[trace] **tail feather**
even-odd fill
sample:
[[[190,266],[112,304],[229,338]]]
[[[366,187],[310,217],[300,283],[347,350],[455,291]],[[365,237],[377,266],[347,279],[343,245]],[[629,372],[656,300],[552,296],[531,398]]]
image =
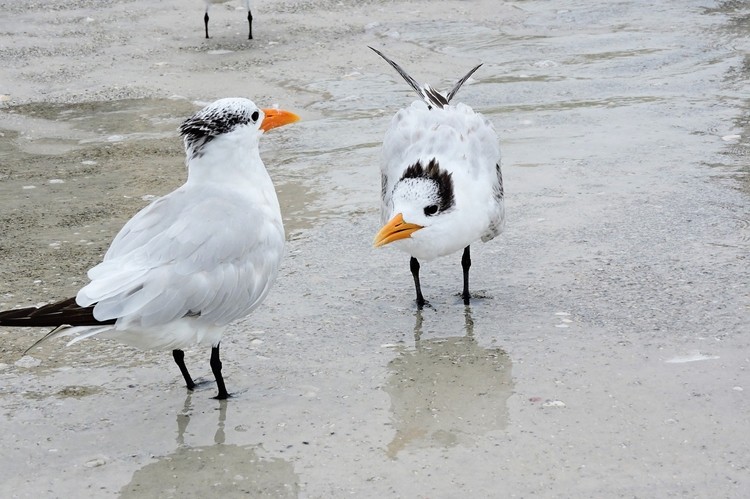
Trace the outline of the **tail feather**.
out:
[[[57,327],[38,340],[32,345],[24,351],[24,355],[41,344],[55,338],[69,336],[73,336],[75,337],[66,344],[69,346],[83,339],[108,331],[112,329],[112,325],[96,326],[81,326],[71,327],[66,325]]]
[[[95,318],[93,314],[94,306],[82,307],[77,304],[74,297],[40,307],[31,307],[0,312],[0,326],[25,327],[49,327],[72,326],[97,326],[115,323],[115,319],[100,321]]]

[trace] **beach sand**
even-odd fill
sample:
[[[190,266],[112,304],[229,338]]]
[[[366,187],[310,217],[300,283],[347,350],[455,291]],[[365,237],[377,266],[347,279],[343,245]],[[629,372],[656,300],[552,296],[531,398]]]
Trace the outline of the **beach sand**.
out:
[[[254,1],[254,40],[249,40],[242,1],[211,7],[211,39],[204,39],[202,1],[50,0],[0,2],[0,309],[39,304],[74,295],[124,222],[151,200],[174,189],[185,180],[184,153],[176,127],[204,103],[234,95],[297,112],[304,120],[265,135],[260,151],[279,192],[289,244],[279,279],[262,308],[230,327],[221,345],[230,400],[215,401],[207,348],[187,351],[188,367],[207,383],[189,394],[169,353],[137,351],[105,340],[49,343],[23,354],[46,331],[4,328],[0,333],[0,496],[5,497],[559,497],[745,497],[749,491],[750,208],[748,173],[748,8],[739,2],[643,2],[523,1]],[[473,304],[466,309],[460,301],[460,254],[422,264],[422,285],[434,308],[416,312],[407,254],[370,247],[379,223],[380,144],[392,114],[415,98],[399,76],[366,46],[379,47],[421,81],[446,89],[479,61],[485,64],[456,97],[489,117],[501,136],[508,220],[506,232],[490,243],[472,245]]]

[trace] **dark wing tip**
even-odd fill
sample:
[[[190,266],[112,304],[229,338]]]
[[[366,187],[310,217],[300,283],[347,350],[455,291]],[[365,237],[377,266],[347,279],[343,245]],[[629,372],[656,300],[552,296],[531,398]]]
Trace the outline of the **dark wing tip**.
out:
[[[367,46],[392,66],[407,82],[427,104],[430,107],[444,108],[449,103],[461,87],[483,64],[482,62],[473,68],[455,84],[451,91],[446,96],[428,85],[421,86],[396,63],[374,47]]]
[[[430,107],[435,107],[442,108],[448,103],[448,99],[437,91],[433,89],[428,85],[420,86],[402,67],[378,50],[370,46],[367,46],[376,53],[392,66],[405,80],[415,91],[426,104]]]
[[[71,326],[90,326],[108,324],[114,324],[115,320],[100,321],[93,317],[93,305],[88,307],[82,307],[77,304],[74,297],[39,307],[30,307],[0,312],[0,326],[21,327],[48,327]]]
[[[457,82],[447,96],[448,103],[455,95],[461,87],[484,63],[480,63],[472,69],[463,77]]]

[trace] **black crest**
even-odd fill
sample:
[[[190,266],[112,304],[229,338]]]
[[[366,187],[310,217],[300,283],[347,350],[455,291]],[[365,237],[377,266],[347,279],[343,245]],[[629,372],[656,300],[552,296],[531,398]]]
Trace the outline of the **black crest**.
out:
[[[434,182],[437,186],[439,199],[438,212],[442,212],[452,208],[455,204],[452,174],[441,169],[437,160],[433,158],[425,168],[420,160],[408,167],[401,178],[401,180],[412,178],[416,179],[421,178],[428,179]]]
[[[250,121],[248,116],[240,114],[217,110],[217,112],[207,113],[199,113],[187,119],[180,127],[180,134],[192,140],[197,140],[203,138],[209,140],[219,135],[230,132],[239,125],[247,124]]]
[[[257,110],[253,110],[247,106],[217,106],[213,105],[205,108],[183,122],[179,129],[186,142],[192,149],[193,156],[200,156],[200,149],[216,137],[232,131],[239,126],[257,121],[259,114]]]

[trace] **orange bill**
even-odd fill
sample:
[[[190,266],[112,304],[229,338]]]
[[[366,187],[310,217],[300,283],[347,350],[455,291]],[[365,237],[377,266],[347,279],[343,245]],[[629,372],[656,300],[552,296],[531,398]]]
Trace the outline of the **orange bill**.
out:
[[[260,128],[265,132],[271,129],[282,126],[299,121],[301,117],[291,112],[278,109],[269,108],[262,110],[265,116]]]
[[[401,213],[399,213],[392,218],[387,224],[382,227],[375,237],[373,243],[375,247],[379,247],[401,239],[411,237],[411,234],[424,227],[422,226],[405,222]]]

